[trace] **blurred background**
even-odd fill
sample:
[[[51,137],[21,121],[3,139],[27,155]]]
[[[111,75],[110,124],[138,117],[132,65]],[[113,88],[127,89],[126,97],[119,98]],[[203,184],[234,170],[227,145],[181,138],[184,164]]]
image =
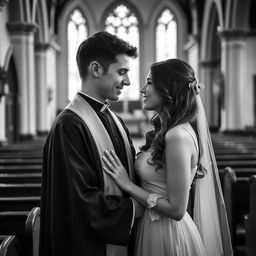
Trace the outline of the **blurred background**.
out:
[[[202,93],[202,97],[206,110],[211,130],[228,131],[255,131],[256,119],[256,20],[255,12],[256,4],[254,0],[128,0],[124,1],[100,0],[75,0],[71,1],[63,0],[0,0],[0,143],[9,143],[47,133],[57,113],[65,107],[80,87],[80,82],[75,57],[78,45],[85,39],[98,31],[105,30],[117,35],[138,47],[139,57],[131,62],[131,86],[123,92],[120,102],[112,104],[112,109],[120,114],[126,121],[133,135],[143,135],[144,123],[149,118],[141,109],[141,100],[139,90],[144,83],[151,62],[172,58],[179,58],[189,62],[193,67],[200,82],[204,83],[206,88]]]

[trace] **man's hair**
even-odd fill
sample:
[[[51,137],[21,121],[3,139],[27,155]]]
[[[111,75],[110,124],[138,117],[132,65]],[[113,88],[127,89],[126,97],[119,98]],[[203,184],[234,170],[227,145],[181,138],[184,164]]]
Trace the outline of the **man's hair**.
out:
[[[96,61],[103,66],[104,73],[107,73],[110,64],[116,62],[116,56],[120,54],[125,54],[131,57],[137,57],[137,48],[131,45],[127,42],[121,39],[116,36],[104,31],[95,34],[82,42],[79,47],[77,52],[76,59],[79,72],[81,78],[84,79],[88,76],[88,72],[87,68],[92,61]]]

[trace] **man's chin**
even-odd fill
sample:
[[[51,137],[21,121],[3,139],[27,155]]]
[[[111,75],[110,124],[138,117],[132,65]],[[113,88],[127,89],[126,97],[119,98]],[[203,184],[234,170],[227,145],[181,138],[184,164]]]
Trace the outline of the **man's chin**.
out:
[[[119,96],[115,95],[110,97],[107,99],[114,102],[119,100]]]

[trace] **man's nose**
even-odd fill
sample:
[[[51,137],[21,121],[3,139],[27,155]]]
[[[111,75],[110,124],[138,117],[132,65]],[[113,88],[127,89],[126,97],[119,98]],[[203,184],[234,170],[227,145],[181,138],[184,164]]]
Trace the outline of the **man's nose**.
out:
[[[127,86],[131,85],[130,84],[130,80],[128,75],[126,74],[123,80],[123,84]]]

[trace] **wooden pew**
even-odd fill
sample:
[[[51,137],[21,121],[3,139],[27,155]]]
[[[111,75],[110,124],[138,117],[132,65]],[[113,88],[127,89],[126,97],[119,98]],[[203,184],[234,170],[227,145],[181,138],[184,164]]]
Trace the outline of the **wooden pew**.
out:
[[[5,212],[0,212],[0,233],[4,235],[15,235],[19,241],[20,245],[20,249],[23,253],[25,249],[24,245],[25,243],[25,235],[24,233],[25,229],[25,225],[27,217],[28,217],[29,211],[9,211]]]
[[[24,158],[26,159],[20,158],[12,158],[14,159],[6,158],[0,158],[0,166],[4,166],[17,165],[42,165],[42,159],[40,158]]]
[[[4,233],[12,235],[16,235],[21,242],[21,256],[38,256],[39,242],[40,197],[42,164],[43,146],[43,140],[27,143],[21,143],[0,147],[0,234]]]
[[[1,197],[18,196],[40,196],[41,188],[41,184],[37,183],[23,183],[25,184],[20,183],[12,184],[4,183],[0,183],[0,193]]]
[[[0,220],[1,234],[8,235],[14,235],[19,239],[20,245],[21,256],[38,256],[39,244],[39,240],[40,218],[40,207],[36,207],[29,211],[14,211],[0,212]]]
[[[214,148],[215,155],[228,155],[232,154],[232,155],[251,154],[255,153],[255,151],[252,151],[247,148],[240,149],[226,148]]]
[[[255,256],[256,254],[256,175],[253,175],[250,179],[249,184],[250,182],[250,192],[249,213],[247,217],[245,217],[246,237],[246,247],[245,252],[246,250],[246,256]]]
[[[254,153],[247,153],[233,154],[229,153],[231,154],[216,154],[216,159],[217,161],[230,160],[246,160],[244,161],[252,160],[256,160],[256,154]]]
[[[42,142],[31,144],[28,143],[28,142],[21,144],[23,143],[19,143],[7,145],[0,147],[0,155],[2,151],[3,152],[10,152],[29,151],[33,151],[42,152],[44,143],[44,141],[40,141]]]
[[[30,196],[16,197],[18,196],[14,197],[0,197],[0,212],[3,211],[28,211],[34,207],[39,207],[40,205],[40,196],[33,196],[35,197]]]
[[[32,183],[41,184],[42,173],[0,173],[0,179],[1,183],[14,184],[19,184]]]
[[[243,220],[243,216],[248,213],[249,209],[249,177],[237,177],[233,168],[227,167],[224,171],[224,177],[223,192],[227,213],[231,235],[233,245],[240,246],[245,244],[245,229]]]
[[[235,172],[237,178],[243,177],[248,178],[255,174],[256,174],[256,168],[233,168]],[[224,172],[225,168],[223,169],[219,169],[219,175],[222,189],[223,191],[224,185]],[[229,167],[231,166],[227,166],[225,167]]]
[[[0,174],[17,173],[41,173],[42,169],[42,165],[41,164],[31,165],[20,165],[12,164],[14,165],[9,165],[3,166],[5,165],[0,165]]]
[[[39,254],[39,244],[40,224],[40,208],[38,207],[36,207],[31,210],[29,215],[26,221],[25,230],[25,237],[26,245],[27,251],[26,249],[27,256],[38,256]]]
[[[43,150],[41,148],[39,149],[32,148],[24,149],[18,149],[20,148],[15,149],[11,149],[11,150],[5,147],[1,148],[0,146],[0,158],[42,158],[43,154]]]
[[[24,152],[25,154],[28,153],[26,154],[33,153],[42,154],[43,150],[43,146],[37,147],[32,147],[27,145],[23,147],[12,146],[14,147],[8,146],[0,147],[0,155],[5,154],[10,154]]]
[[[6,236],[4,235],[0,235],[0,256],[19,256],[19,242],[16,236],[12,236],[10,235]]]
[[[234,136],[230,136],[222,134],[218,133],[220,134],[212,134],[213,145],[214,149],[216,155],[220,154],[223,155],[230,154],[234,155],[247,154],[256,154],[256,137],[252,137],[246,136],[248,137]]]
[[[233,154],[231,155],[238,154],[245,154],[250,153],[247,150],[243,149],[243,150],[235,148],[218,147],[217,147],[213,145],[213,150],[214,148],[215,155],[228,155]]]
[[[256,174],[256,168],[235,168],[235,169],[233,168],[235,171],[237,177],[251,177],[252,175]]]
[[[247,161],[241,160],[225,160],[221,161],[217,161],[218,170],[219,169],[223,169],[227,166],[229,166],[236,169],[241,168],[256,168],[256,160],[245,160]]]
[[[24,160],[35,160],[42,159],[43,153],[43,144],[41,143],[37,145],[30,145],[26,143],[24,144],[16,144],[0,147],[0,165],[5,162],[9,162],[5,160],[19,160],[19,161],[23,159]]]
[[[39,154],[32,153],[18,152],[14,154],[14,153],[5,152],[4,154],[3,151],[0,155],[0,159],[18,159],[16,158],[21,159],[42,159],[42,157],[41,153]]]

